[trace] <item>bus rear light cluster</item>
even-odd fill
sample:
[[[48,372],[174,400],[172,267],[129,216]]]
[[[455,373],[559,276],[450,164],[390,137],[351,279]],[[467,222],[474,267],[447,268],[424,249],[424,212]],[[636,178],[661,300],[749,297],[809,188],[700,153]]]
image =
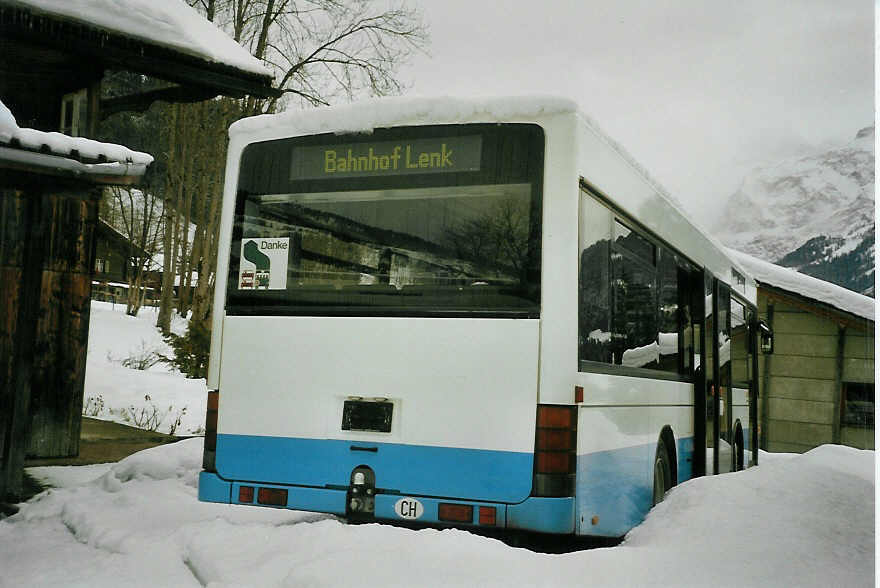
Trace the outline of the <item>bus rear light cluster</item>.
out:
[[[287,489],[264,488],[258,488],[257,503],[262,505],[279,506],[287,506],[288,493]]]
[[[239,486],[239,496],[238,500],[242,503],[253,503],[254,495],[254,488],[250,486]]]
[[[473,506],[469,505],[446,503],[439,503],[438,508],[438,520],[449,522],[473,523]]]
[[[203,457],[203,470],[210,472],[215,472],[217,432],[219,401],[219,390],[209,390],[208,394],[206,415]]]
[[[480,506],[478,511],[479,523],[480,525],[491,526],[496,526],[496,507]]]
[[[533,495],[541,497],[562,497],[573,496],[576,463],[577,423],[577,407],[564,405],[539,405],[537,413]]]

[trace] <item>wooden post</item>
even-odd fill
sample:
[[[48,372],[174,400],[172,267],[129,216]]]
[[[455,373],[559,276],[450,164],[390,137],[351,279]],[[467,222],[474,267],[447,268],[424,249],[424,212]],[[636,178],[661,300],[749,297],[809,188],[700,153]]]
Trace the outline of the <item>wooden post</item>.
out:
[[[833,405],[832,418],[832,443],[839,444],[841,441],[841,420],[842,398],[843,374],[844,352],[846,337],[846,325],[838,324],[837,351],[835,369],[835,377],[832,401]]]
[[[34,181],[25,181],[26,188],[0,188],[0,500],[19,498],[21,493],[21,474],[25,455],[52,457],[78,454],[89,317],[91,268],[94,262],[94,237],[97,220],[98,190],[85,183],[68,186],[63,182],[53,185],[52,180]]]
[[[34,259],[41,257],[41,241],[31,242],[30,236],[35,221],[33,207],[29,206],[28,195],[20,190],[0,188],[0,502],[18,500],[22,490],[22,471],[24,459],[30,397],[30,380],[34,343],[34,331],[27,321],[36,314],[38,309],[39,272],[24,271]]]
[[[761,380],[761,387],[759,392],[761,411],[760,426],[760,448],[768,452],[768,429],[770,417],[769,410],[770,402],[771,362],[772,354],[763,355],[763,374]],[[773,329],[774,312],[775,308],[773,304],[768,302],[766,308],[766,321],[771,330]]]
[[[91,270],[94,264],[97,215],[100,192],[97,188],[84,188],[75,192],[44,194],[39,198],[41,232],[38,237],[47,245],[41,263],[27,269],[41,271],[39,298],[40,314],[33,323],[36,329],[34,367],[31,386],[30,423],[27,457],[62,457],[78,455],[90,310]]]

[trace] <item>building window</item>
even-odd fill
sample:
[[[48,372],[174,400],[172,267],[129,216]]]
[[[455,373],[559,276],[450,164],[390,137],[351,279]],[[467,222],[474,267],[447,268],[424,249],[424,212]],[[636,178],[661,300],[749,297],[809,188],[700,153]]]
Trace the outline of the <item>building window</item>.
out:
[[[73,137],[81,136],[86,132],[88,108],[87,107],[87,89],[82,89],[78,91],[64,95],[62,99],[61,109],[60,132]]]
[[[101,258],[96,258],[95,263],[95,273],[104,273],[109,272],[109,261]]]
[[[841,417],[841,426],[874,429],[874,383],[853,383],[843,382]]]

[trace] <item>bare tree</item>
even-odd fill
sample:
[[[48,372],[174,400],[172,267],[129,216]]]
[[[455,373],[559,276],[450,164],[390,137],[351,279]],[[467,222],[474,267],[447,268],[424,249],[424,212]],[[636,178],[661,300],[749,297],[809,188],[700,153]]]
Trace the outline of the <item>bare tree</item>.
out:
[[[190,4],[203,11],[208,18],[227,30],[233,37],[276,74],[276,87],[284,96],[297,96],[303,105],[324,105],[366,94],[378,96],[401,93],[403,87],[397,77],[397,69],[413,51],[423,50],[428,38],[420,13],[400,2],[390,6],[371,0],[190,0]],[[279,97],[265,100],[248,100],[244,111],[248,114],[279,111]]]
[[[147,272],[152,268],[153,260],[159,248],[162,227],[161,216],[161,205],[158,197],[149,192],[125,187],[111,187],[109,191],[110,199],[108,203],[108,222],[125,237],[127,243],[128,289],[126,313],[135,317],[143,303],[146,289],[144,283]]]
[[[397,94],[403,89],[397,78],[397,67],[414,51],[422,49],[428,38],[419,12],[400,3],[390,7],[371,0],[188,0],[190,4],[227,32],[275,73],[279,96],[267,99],[218,99],[198,104],[168,106],[164,121],[168,137],[167,170],[165,181],[165,260],[161,306],[157,324],[166,334],[170,331],[174,278],[181,275],[177,307],[183,315],[191,309],[191,322],[209,320],[217,260],[217,244],[226,148],[226,129],[234,121],[245,116],[279,111],[286,107],[324,105],[358,96]],[[196,226],[191,244],[188,240],[190,221]]]

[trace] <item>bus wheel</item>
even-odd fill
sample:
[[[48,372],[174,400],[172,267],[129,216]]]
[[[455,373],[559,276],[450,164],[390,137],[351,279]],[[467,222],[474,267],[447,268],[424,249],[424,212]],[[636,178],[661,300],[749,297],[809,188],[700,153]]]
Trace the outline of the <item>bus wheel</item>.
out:
[[[654,476],[652,506],[659,503],[663,500],[666,493],[671,487],[671,469],[667,451],[664,443],[661,441],[657,447],[654,464]]]

